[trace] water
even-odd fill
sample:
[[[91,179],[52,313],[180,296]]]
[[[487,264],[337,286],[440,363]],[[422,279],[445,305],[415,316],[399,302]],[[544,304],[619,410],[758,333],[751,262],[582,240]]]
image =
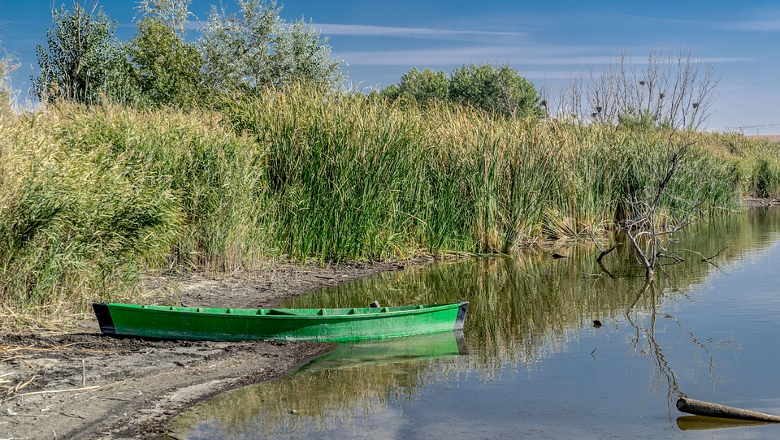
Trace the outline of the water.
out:
[[[647,287],[625,245],[605,258],[603,269],[595,261],[599,251],[592,245],[563,250],[569,258],[553,260],[548,253],[529,253],[516,258],[473,259],[436,265],[358,281],[287,302],[290,307],[358,307],[376,299],[387,305],[468,300],[470,305],[463,337],[452,334],[344,346],[284,378],[219,395],[178,418],[172,425],[176,439],[244,439],[267,438],[310,439],[595,438],[780,438],[780,425],[755,425],[719,428],[711,424],[693,426],[673,405],[680,395],[780,415],[780,381],[775,370],[779,359],[776,336],[780,313],[780,292],[777,269],[780,258],[780,210],[765,210],[689,227],[675,249],[687,262],[667,267],[654,286]],[[700,259],[718,254],[710,265]],[[595,328],[594,319],[604,324]]]

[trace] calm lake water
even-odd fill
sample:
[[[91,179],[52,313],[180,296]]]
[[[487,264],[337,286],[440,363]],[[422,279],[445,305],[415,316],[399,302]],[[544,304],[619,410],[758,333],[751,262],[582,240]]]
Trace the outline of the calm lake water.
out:
[[[655,438],[780,438],[780,425],[741,425],[729,427],[695,423],[676,410],[675,403],[679,395],[780,415],[778,331],[780,324],[780,209],[753,211],[690,227],[672,249],[687,262],[669,267],[649,289],[625,245],[603,259],[603,268],[595,262],[600,252],[593,244],[558,250],[569,258],[552,259],[550,253],[532,252],[513,258],[468,259],[361,280],[289,301],[285,307],[361,307],[376,299],[385,305],[471,301],[463,335],[447,334],[343,346],[286,377],[219,395],[177,418],[171,426],[176,439],[285,439],[376,439]],[[714,255],[713,266],[700,260]]]

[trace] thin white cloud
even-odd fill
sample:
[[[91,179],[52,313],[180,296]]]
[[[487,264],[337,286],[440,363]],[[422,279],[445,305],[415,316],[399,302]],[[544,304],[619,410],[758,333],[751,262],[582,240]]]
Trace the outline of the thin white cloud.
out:
[[[427,49],[388,51],[367,51],[341,52],[336,55],[351,65],[382,66],[448,66],[474,62],[505,63],[520,65],[571,66],[596,66],[614,63],[619,51],[612,48],[580,47],[555,48],[531,45],[486,45],[477,47],[462,47]],[[742,57],[703,57],[702,61],[710,63],[734,63],[756,61],[752,58]],[[646,60],[640,57],[634,60],[634,64],[639,65],[644,64]]]
[[[746,57],[702,57],[702,61],[715,64],[722,63],[733,63],[752,62],[757,60],[754,58]]]
[[[549,53],[558,49],[533,46],[510,46],[495,45],[477,47],[459,48],[389,51],[373,51],[341,52],[336,55],[351,65],[374,65],[378,66],[411,65],[439,66],[478,62],[519,63],[530,65],[578,65],[605,64],[614,59],[614,56],[583,56],[579,55],[569,56],[550,56]]]
[[[753,21],[744,21],[729,23],[722,23],[721,27],[728,30],[747,31],[770,32],[780,32],[780,20],[757,20]]]
[[[524,78],[535,80],[548,80],[552,81],[559,80],[570,80],[577,77],[583,77],[589,74],[589,72],[582,70],[521,70],[517,73]]]
[[[445,39],[455,38],[456,39],[478,37],[507,37],[515,39],[528,37],[528,33],[524,32],[500,31],[464,30],[455,30],[431,28],[379,26],[365,25],[337,24],[315,24],[314,25],[322,34],[331,35],[354,36],[376,36],[397,37],[420,38]]]
[[[654,17],[637,15],[621,14],[622,16],[630,18],[676,25],[695,26],[706,28],[715,29],[739,31],[766,32],[780,32],[780,18],[775,18],[778,14],[770,13],[773,18],[767,19],[766,18],[753,20],[733,21],[708,21],[702,20],[680,19],[661,17]]]

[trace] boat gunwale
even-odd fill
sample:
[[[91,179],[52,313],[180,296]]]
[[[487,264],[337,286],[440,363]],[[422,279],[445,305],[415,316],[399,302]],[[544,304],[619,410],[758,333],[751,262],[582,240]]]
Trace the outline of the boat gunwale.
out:
[[[237,318],[258,318],[278,320],[291,319],[317,320],[330,319],[373,319],[403,315],[412,315],[443,311],[462,306],[467,300],[455,303],[438,304],[411,306],[383,307],[376,311],[360,313],[326,314],[318,314],[314,313],[308,314],[286,313],[271,314],[265,313],[261,314],[256,312],[261,310],[272,311],[306,310],[311,311],[334,310],[327,308],[308,308],[302,309],[280,308],[258,308],[254,309],[232,308],[206,308],[167,306],[155,306],[118,303],[94,303],[98,305],[105,305],[110,311],[125,312],[136,312],[190,316]],[[372,308],[338,308],[338,310],[372,310]],[[256,313],[245,313],[252,310]]]

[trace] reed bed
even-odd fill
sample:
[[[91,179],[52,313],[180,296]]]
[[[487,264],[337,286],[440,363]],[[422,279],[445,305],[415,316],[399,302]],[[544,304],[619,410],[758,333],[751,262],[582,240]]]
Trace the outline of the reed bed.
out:
[[[538,240],[584,236],[610,229],[637,209],[636,201],[650,198],[668,165],[669,150],[687,142],[695,142],[660,205],[672,219],[703,200],[702,212],[734,208],[741,196],[777,196],[780,186],[777,144],[730,135],[627,130],[619,127],[577,124],[570,121],[501,119],[456,106],[414,107],[356,94],[325,94],[299,89],[255,99],[220,99],[212,109],[182,111],[60,105],[19,116],[0,114],[0,301],[8,310],[28,310],[40,316],[84,310],[93,299],[126,299],[138,293],[138,274],[150,269],[227,271],[274,259],[333,261],[402,258],[421,253],[507,253]],[[15,313],[15,322],[25,321],[31,314]]]

